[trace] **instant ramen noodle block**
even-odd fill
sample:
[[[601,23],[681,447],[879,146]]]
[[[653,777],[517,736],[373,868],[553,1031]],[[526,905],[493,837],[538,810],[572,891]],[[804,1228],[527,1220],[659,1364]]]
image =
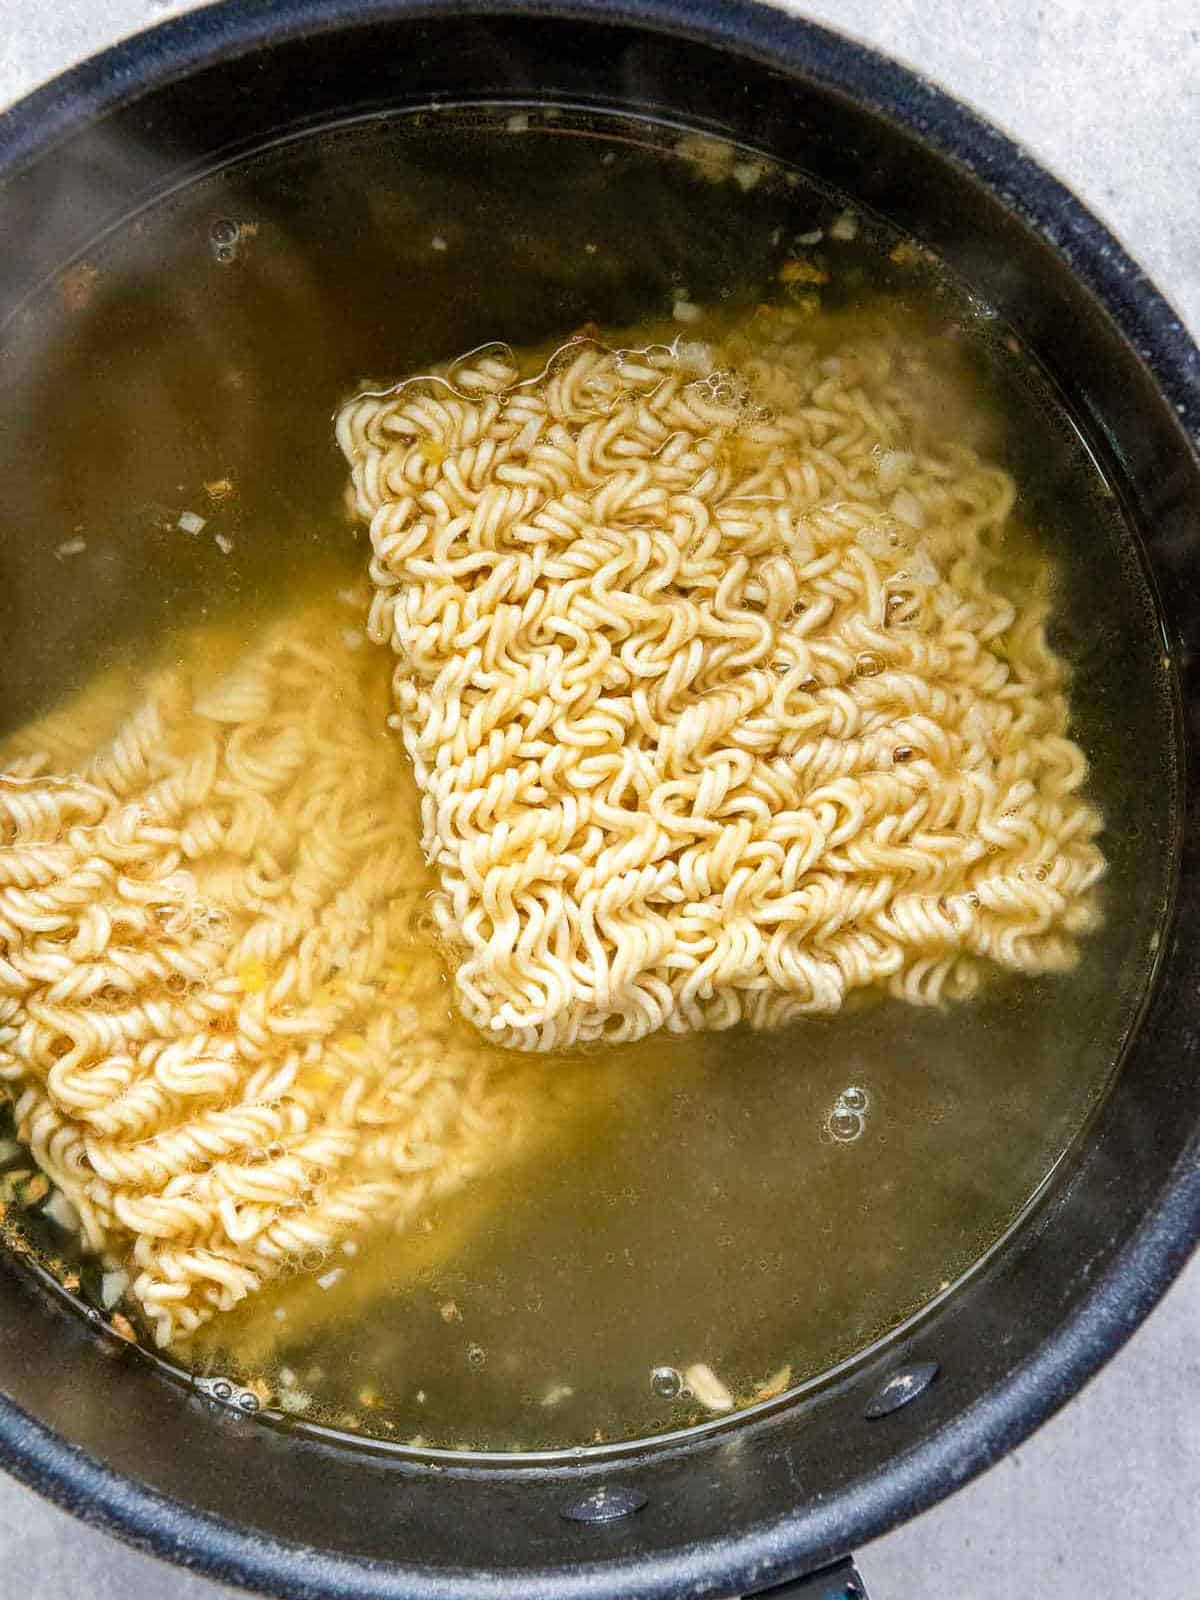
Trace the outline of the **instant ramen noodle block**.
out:
[[[917,336],[817,317],[800,333],[761,316],[712,345],[695,342],[617,350],[580,336],[537,371],[501,346],[345,405],[336,429],[373,547],[371,635],[395,651],[394,710],[421,787],[423,846],[439,877],[433,912],[457,962],[455,997],[464,1017],[502,1043],[529,1051],[747,1024],[760,1029],[839,1010],[856,990],[877,990],[920,1005],[972,994],[989,968],[1029,974],[1066,970],[1096,917],[1100,816],[1082,795],[1087,761],[1069,735],[1063,667],[1045,640],[1050,574],[1044,559],[1017,552],[1012,479],[964,443],[972,402],[949,388]]]
[[[0,1081],[13,1099],[18,1134],[79,1215],[84,1246],[103,1255],[162,1345],[181,1340],[273,1279],[318,1265],[338,1242],[376,1225],[402,1227],[484,1171],[495,1171],[558,1133],[588,1090],[493,1048],[455,1016],[425,909],[430,880],[418,844],[415,791],[400,742],[386,730],[388,655],[360,645],[366,597],[352,611],[332,593],[234,633],[207,626],[172,642],[166,666],[145,678],[114,671],[5,745],[0,783]]]

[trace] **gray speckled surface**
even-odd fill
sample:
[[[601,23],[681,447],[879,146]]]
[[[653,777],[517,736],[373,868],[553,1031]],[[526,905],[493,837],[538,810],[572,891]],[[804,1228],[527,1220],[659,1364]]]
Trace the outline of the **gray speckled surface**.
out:
[[[1056,1600],[1119,1600],[1200,1594],[1200,1259],[1116,1361],[1031,1442],[957,1496],[860,1553],[873,1600],[931,1600],[935,1594],[983,1600],[1054,1594]],[[1196,180],[1200,145],[1200,9],[1184,0],[1046,0],[828,0],[804,10],[880,46],[954,90],[1031,147],[1117,231],[1195,329],[1200,328],[1200,205]],[[8,1480],[0,1478],[0,1600],[152,1600],[220,1600],[228,1591],[168,1569],[75,1523]],[[0,0],[0,106],[103,44],[188,7],[163,0]]]

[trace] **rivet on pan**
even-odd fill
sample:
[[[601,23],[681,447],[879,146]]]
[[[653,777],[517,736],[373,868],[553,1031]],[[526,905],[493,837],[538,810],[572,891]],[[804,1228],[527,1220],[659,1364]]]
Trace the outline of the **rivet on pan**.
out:
[[[601,1486],[582,1499],[563,1508],[560,1514],[566,1519],[586,1523],[598,1523],[616,1520],[641,1510],[647,1503],[648,1496],[639,1490],[620,1486]]]
[[[866,1407],[865,1418],[874,1420],[884,1417],[906,1405],[926,1390],[939,1374],[940,1368],[935,1360],[910,1364],[892,1373],[876,1393]]]

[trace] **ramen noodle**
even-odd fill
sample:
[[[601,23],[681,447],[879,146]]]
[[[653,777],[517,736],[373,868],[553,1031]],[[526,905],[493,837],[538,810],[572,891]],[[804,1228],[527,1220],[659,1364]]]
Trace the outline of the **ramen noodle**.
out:
[[[513,1159],[566,1110],[567,1088],[543,1085],[449,1014],[439,953],[425,922],[426,869],[418,848],[414,798],[402,751],[385,730],[386,672],[379,653],[362,649],[362,610],[331,593],[261,625],[248,649],[229,631],[200,627],[175,644],[171,661],[142,685],[116,670],[7,743],[0,797],[0,1076],[14,1099],[17,1133],[77,1212],[85,1245],[128,1269],[130,1295],[164,1345],[189,1335],[210,1318],[295,1267],[315,1268],[335,1244],[373,1224],[401,1225],[479,1173]]]
[[[1081,794],[1087,761],[1069,736],[1063,665],[1045,641],[1051,573],[1044,562],[1019,586],[1006,581],[1014,483],[943,428],[939,393],[919,344],[895,329],[815,343],[760,317],[713,346],[695,341],[617,350],[580,336],[531,376],[505,346],[489,347],[438,373],[358,396],[340,411],[336,429],[373,547],[370,634],[395,652],[394,710],[421,789],[422,845],[439,878],[432,911],[456,962],[455,997],[464,1017],[504,1044],[531,1051],[746,1024],[763,1030],[840,1009],[856,991],[874,989],[923,1006],[973,993],[988,968],[1031,974],[1069,969],[1096,914],[1099,814]]]

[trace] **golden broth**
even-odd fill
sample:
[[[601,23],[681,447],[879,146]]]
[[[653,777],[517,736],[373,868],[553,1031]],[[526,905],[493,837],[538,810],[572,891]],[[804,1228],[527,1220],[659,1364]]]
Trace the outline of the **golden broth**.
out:
[[[1057,398],[1011,334],[917,247],[795,174],[691,134],[564,112],[424,116],[309,137],[190,185],[75,265],[3,335],[13,379],[1,404],[11,659],[6,723],[11,730],[116,660],[141,673],[172,627],[207,618],[247,640],[287,595],[353,580],[366,565],[366,539],[346,524],[328,413],[369,376],[383,382],[493,338],[544,344],[589,321],[615,329],[654,318],[685,336],[700,305],[733,314],[769,302],[819,339],[884,320],[926,341],[945,384],[946,428],[1008,467],[1020,489],[1007,580],[1019,587],[1035,549],[1057,563],[1053,642],[1072,666],[1073,733],[1093,763],[1089,792],[1105,814],[1106,922],[1067,977],[997,980],[970,1002],[926,1011],[883,1000],[780,1031],[658,1039],[553,1065],[586,1086],[578,1108],[520,1158],[429,1207],[417,1227],[360,1238],[217,1319],[175,1357],[208,1384],[248,1385],[270,1413],[399,1444],[489,1451],[552,1450],[662,1433],[756,1402],[827,1372],[951,1289],[1006,1231],[1076,1138],[1104,1090],[1145,992],[1169,877],[1172,790],[1168,702],[1151,600],[1111,495]],[[99,1264],[77,1260],[56,1222],[33,1215],[26,1232],[95,1303],[105,1299]],[[1,1145],[13,1209],[45,1207],[19,1150]],[[381,697],[392,662],[379,651]]]

